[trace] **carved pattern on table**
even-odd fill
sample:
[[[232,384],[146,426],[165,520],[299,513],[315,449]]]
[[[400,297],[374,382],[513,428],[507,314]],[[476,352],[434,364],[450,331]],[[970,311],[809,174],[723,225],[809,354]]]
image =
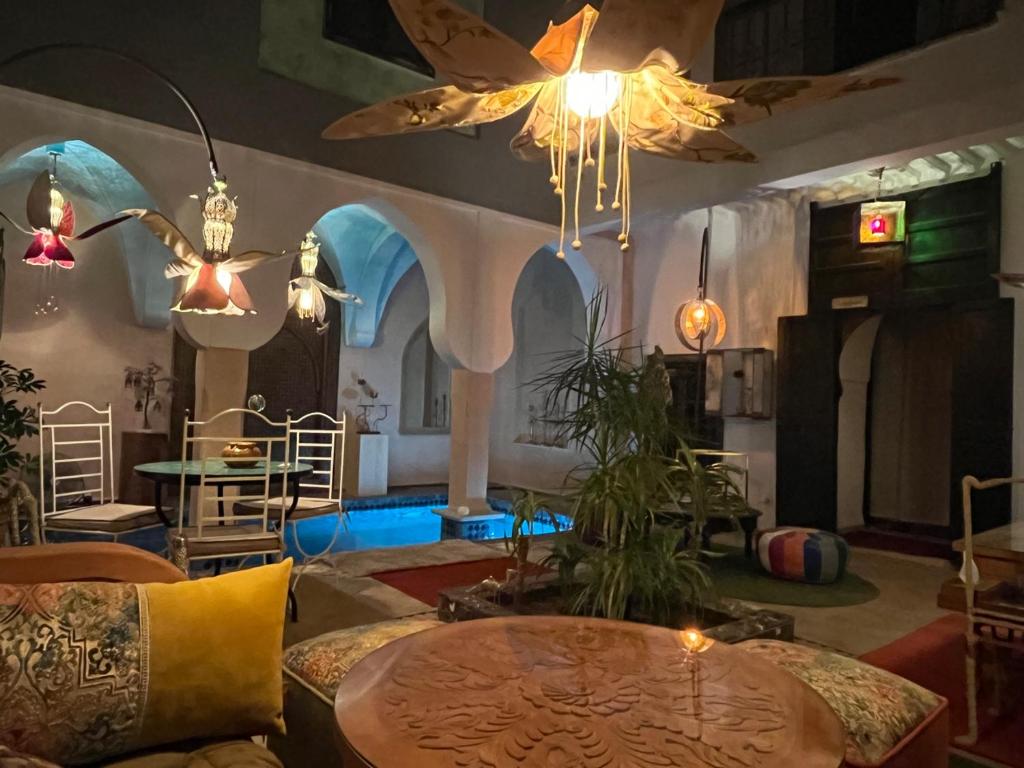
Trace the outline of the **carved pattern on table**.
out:
[[[678,765],[713,768],[756,767],[766,755],[782,749],[793,734],[786,729],[787,711],[754,672],[733,663],[738,652],[719,646],[687,665],[673,633],[663,632],[657,636],[623,633],[618,624],[606,629],[508,627],[507,631],[466,637],[473,646],[456,661],[439,656],[437,647],[427,643],[398,659],[380,692],[389,722],[421,749],[449,753],[452,765],[468,768],[497,768],[511,765],[660,767]]]

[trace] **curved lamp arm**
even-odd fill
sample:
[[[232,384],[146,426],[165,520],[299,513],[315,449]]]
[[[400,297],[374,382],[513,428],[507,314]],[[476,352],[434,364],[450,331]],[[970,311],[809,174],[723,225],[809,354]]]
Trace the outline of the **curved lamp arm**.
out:
[[[207,150],[211,174],[215,180],[221,175],[212,142],[207,128],[196,107],[180,88],[167,77],[142,60],[116,50],[96,45],[77,43],[52,43],[25,49],[0,60],[0,69],[12,64],[37,55],[57,50],[80,50],[98,52],[135,65],[156,78],[171,90],[189,111],[198,128]]]

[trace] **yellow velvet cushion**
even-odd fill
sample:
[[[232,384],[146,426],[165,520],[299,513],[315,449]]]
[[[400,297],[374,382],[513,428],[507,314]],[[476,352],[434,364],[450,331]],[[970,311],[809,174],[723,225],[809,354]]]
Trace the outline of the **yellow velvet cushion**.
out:
[[[63,765],[79,765],[153,746],[188,739],[283,733],[282,644],[291,559],[283,563],[177,584],[66,583],[62,584],[0,585],[0,657],[9,660],[0,671],[0,743]]]

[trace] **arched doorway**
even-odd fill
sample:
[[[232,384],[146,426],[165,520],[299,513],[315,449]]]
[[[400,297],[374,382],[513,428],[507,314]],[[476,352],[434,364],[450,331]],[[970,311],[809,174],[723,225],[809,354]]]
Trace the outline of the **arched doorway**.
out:
[[[495,374],[494,408],[491,423],[491,449],[492,475],[497,480],[508,484],[539,488],[556,488],[561,484],[566,472],[578,463],[575,453],[560,443],[552,424],[559,414],[547,412],[546,394],[532,383],[553,365],[557,355],[579,347],[585,332],[587,299],[575,271],[548,248],[542,248],[528,261],[520,274],[512,300],[512,322],[514,333],[514,347],[511,357]]]

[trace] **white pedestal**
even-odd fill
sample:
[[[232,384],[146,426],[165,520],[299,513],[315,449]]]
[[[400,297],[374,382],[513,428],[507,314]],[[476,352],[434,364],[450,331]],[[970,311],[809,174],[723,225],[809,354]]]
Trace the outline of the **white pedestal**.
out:
[[[350,454],[345,459],[345,473],[344,487],[346,495],[359,497],[378,496],[386,495],[388,491],[388,436],[381,434],[358,434],[347,443],[353,446]]]

